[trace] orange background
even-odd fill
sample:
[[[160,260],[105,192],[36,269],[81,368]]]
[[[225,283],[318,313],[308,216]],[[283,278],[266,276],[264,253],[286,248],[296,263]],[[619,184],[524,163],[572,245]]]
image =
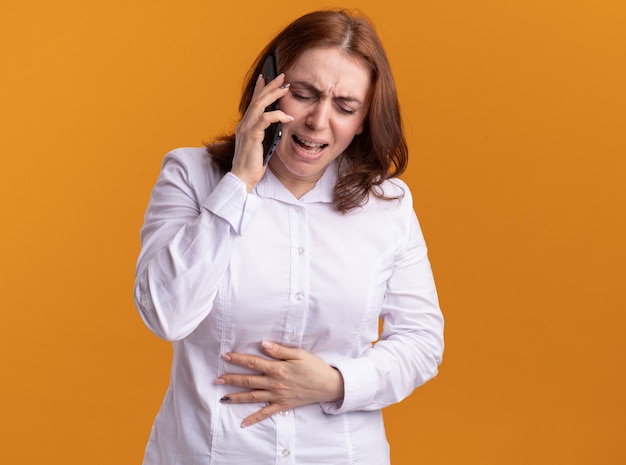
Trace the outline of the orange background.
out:
[[[626,464],[626,307],[625,303],[626,223],[626,8],[622,0],[401,1],[360,0],[357,5],[373,19],[389,53],[400,94],[412,158],[406,178],[414,191],[416,208],[426,235],[446,319],[447,352],[438,378],[386,412],[394,465],[425,464]],[[168,380],[170,347],[144,328],[132,304],[132,282],[143,213],[163,155],[175,146],[196,146],[233,126],[243,74],[266,41],[297,15],[329,4],[316,1],[273,2],[159,1],[2,0],[0,19],[0,119],[2,244],[0,336],[0,464],[138,464]]]

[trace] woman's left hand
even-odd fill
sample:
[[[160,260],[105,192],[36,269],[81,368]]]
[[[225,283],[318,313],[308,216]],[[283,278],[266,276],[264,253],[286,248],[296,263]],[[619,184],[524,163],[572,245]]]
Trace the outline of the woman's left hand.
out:
[[[265,341],[261,344],[265,352],[275,360],[271,360],[257,356],[230,352],[221,356],[225,361],[253,370],[260,374],[224,374],[216,380],[216,384],[225,384],[251,390],[224,395],[221,402],[238,403],[254,403],[265,402],[269,404],[243,420],[241,427],[251,426],[279,412],[314,403],[339,401],[343,399],[344,391],[343,379],[339,371],[329,365],[318,357],[301,349],[287,347],[274,343]]]

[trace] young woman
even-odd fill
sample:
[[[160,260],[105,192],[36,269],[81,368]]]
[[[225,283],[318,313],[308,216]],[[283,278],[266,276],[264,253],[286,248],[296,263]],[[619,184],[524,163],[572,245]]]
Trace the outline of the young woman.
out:
[[[262,51],[250,71],[240,105],[242,116],[235,133],[204,148],[182,148],[167,154],[152,194],[141,233],[142,248],[137,264],[135,300],[143,320],[156,335],[173,342],[174,351],[170,385],[150,437],[143,463],[177,465],[388,464],[390,456],[380,409],[401,400],[436,374],[443,353],[443,320],[423,237],[413,209],[409,187],[398,178],[407,165],[407,150],[394,83],[384,50],[369,20],[349,12],[336,10],[309,13],[290,24]],[[281,125],[282,137],[266,166],[263,145],[266,130],[273,122]],[[279,75],[267,83],[261,74],[269,56],[276,56]],[[265,111],[276,100],[279,109]]]

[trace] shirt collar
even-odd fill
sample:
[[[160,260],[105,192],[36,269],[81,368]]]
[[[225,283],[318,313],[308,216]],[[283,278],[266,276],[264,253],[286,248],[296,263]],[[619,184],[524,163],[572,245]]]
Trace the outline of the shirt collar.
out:
[[[337,181],[337,172],[338,166],[336,160],[329,165],[313,188],[302,196],[300,199],[296,199],[282,184],[271,170],[267,169],[264,175],[255,188],[256,195],[263,198],[270,198],[292,204],[313,203],[333,203],[335,185]]]

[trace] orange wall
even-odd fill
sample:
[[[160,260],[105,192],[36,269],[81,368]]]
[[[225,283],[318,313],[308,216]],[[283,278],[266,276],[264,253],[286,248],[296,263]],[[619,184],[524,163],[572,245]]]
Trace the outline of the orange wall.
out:
[[[402,100],[412,159],[406,178],[415,192],[415,205],[425,231],[447,321],[447,350],[440,376],[403,403],[386,410],[394,465],[609,464],[626,463],[625,262],[626,94],[626,8],[621,0],[402,1],[352,0],[373,18],[388,49]],[[151,1],[3,0],[0,15],[0,106],[2,246],[0,336],[0,464],[139,464],[149,429],[167,384],[170,347],[144,329],[131,302],[131,290],[142,214],[165,151],[181,145],[198,145],[232,126],[243,73],[263,44],[293,17],[326,4],[318,1],[279,2]]]

